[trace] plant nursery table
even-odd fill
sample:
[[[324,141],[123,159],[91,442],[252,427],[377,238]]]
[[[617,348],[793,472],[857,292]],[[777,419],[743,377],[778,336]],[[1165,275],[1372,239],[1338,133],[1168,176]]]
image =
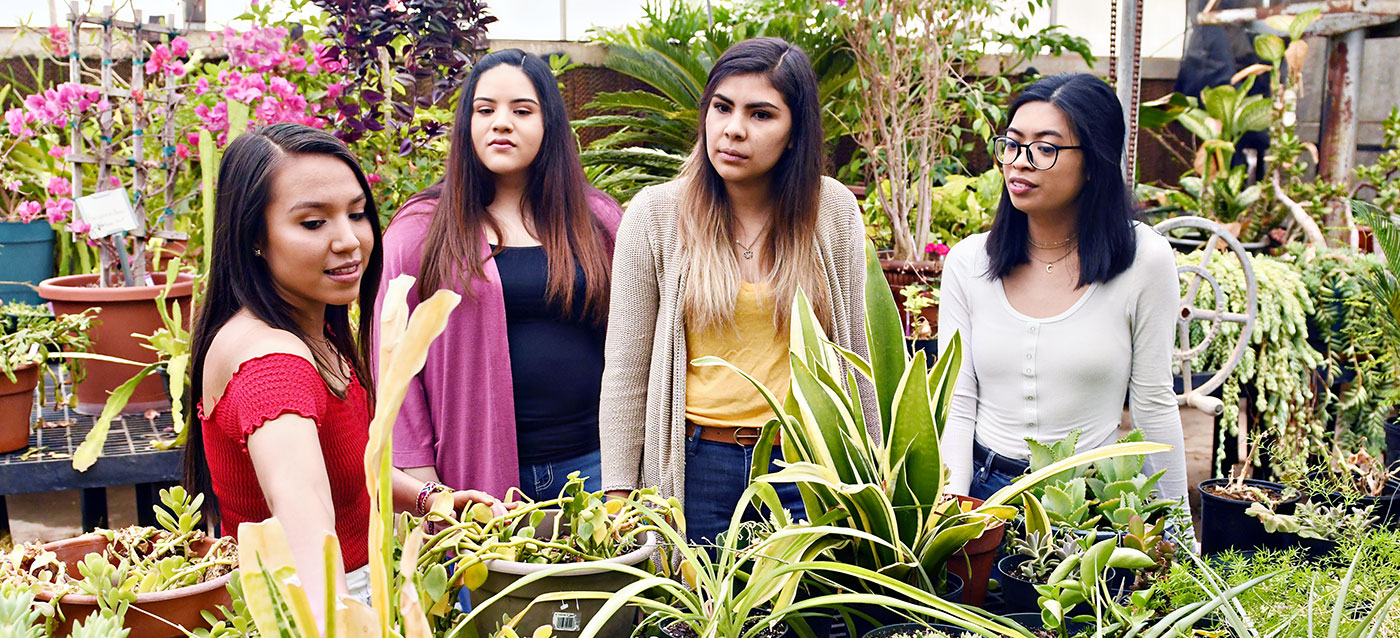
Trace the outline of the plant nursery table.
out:
[[[28,448],[0,455],[0,536],[9,536],[10,526],[4,495],[79,489],[82,527],[85,532],[100,527],[109,527],[106,492],[108,486],[135,485],[138,521],[142,525],[155,525],[153,506],[159,503],[159,489],[179,480],[182,475],[182,448],[159,449],[158,445],[175,439],[173,421],[169,412],[162,412],[150,420],[143,415],[128,415],[114,419],[100,458],[86,471],[81,473],[72,468],[72,455],[94,425],[96,417],[54,407],[53,388],[49,387],[45,402],[36,400],[36,417],[42,420],[42,426],[32,430]]]

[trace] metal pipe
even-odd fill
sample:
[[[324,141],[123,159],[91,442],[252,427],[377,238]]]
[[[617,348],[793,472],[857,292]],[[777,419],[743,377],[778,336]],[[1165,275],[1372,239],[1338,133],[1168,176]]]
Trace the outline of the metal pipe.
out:
[[[1141,32],[1139,21],[1141,13],[1141,0],[1121,0],[1120,24],[1116,34],[1118,38],[1115,85],[1119,100],[1123,107],[1125,131],[1122,161],[1122,169],[1125,180],[1131,186],[1135,180],[1134,153],[1137,115],[1136,106],[1140,78]]]
[[[1360,104],[1360,86],[1365,40],[1365,31],[1354,30],[1328,38],[1328,55],[1325,104],[1322,117],[1319,150],[1321,158],[1319,174],[1322,179],[1343,184],[1350,184],[1355,161],[1355,144],[1358,132],[1358,111]],[[1349,218],[1348,206],[1343,202],[1334,202],[1325,216],[1323,226],[1332,230],[1333,240],[1348,243],[1343,234],[1351,234],[1354,226]]]

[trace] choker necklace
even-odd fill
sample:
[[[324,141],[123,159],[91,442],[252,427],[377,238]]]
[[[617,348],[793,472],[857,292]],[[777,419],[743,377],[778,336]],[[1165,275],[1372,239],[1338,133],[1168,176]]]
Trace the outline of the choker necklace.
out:
[[[1044,244],[1038,242],[1028,236],[1028,240],[1031,245],[1037,248],[1044,249],[1052,249],[1064,247],[1069,244],[1077,238],[1077,233],[1076,233],[1061,241]]]
[[[1054,265],[1066,259],[1075,252],[1075,247],[1071,247],[1064,255],[1052,261],[1046,261],[1036,257],[1028,251],[1027,254],[1032,260],[1045,264],[1045,272],[1048,274],[1053,274]]]

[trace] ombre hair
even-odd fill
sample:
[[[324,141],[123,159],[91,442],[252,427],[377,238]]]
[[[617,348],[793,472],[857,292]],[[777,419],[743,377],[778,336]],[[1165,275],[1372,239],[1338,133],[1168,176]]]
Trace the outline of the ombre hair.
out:
[[[689,258],[685,301],[686,319],[701,330],[730,324],[741,279],[738,263],[734,256],[734,215],[723,180],[709,160],[706,133],[707,114],[718,85],[732,76],[761,75],[781,94],[793,117],[788,146],[770,172],[770,197],[775,212],[763,245],[770,292],[775,302],[774,326],[778,331],[786,328],[791,310],[791,302],[799,288],[808,295],[819,318],[829,330],[832,319],[832,306],[815,243],[823,162],[823,142],[818,83],[807,55],[799,48],[779,38],[765,37],[742,41],[729,48],[712,67],[699,106],[698,142],[681,170],[680,236]]]

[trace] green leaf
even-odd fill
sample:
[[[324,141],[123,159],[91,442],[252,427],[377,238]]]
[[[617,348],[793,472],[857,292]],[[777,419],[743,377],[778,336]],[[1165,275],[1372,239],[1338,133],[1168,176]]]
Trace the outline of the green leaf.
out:
[[[107,438],[112,420],[119,415],[130,399],[139,383],[158,368],[160,364],[152,364],[143,368],[134,376],[113,390],[101,413],[82,443],[74,452],[72,460],[72,467],[79,472],[85,471],[93,465],[99,456]]]
[[[1254,48],[1257,55],[1265,61],[1272,64],[1276,64],[1282,59],[1285,49],[1285,44],[1282,38],[1272,34],[1261,34],[1254,39]]]
[[[904,336],[893,294],[885,278],[872,241],[866,240],[866,278],[864,295],[865,301],[867,343],[871,358],[871,367],[875,374],[874,383],[879,401],[882,429],[882,441],[889,441],[892,412],[897,389],[906,368],[907,355],[904,346]]]

